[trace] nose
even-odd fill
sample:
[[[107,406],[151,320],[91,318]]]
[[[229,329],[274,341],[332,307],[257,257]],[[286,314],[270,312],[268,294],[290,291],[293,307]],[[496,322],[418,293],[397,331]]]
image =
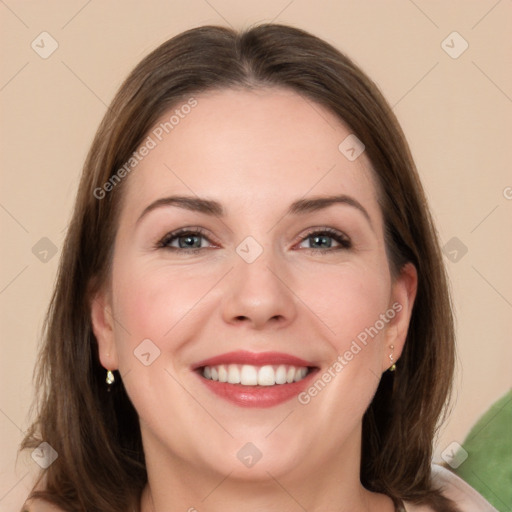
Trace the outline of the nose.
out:
[[[283,265],[279,266],[275,258],[271,258],[268,251],[264,251],[262,255],[254,262],[248,263],[241,258],[238,258],[233,269],[229,274],[224,284],[225,288],[222,298],[222,315],[225,322],[258,330],[269,328],[281,329],[291,324],[297,316],[297,299],[289,283],[291,279],[286,272]]]

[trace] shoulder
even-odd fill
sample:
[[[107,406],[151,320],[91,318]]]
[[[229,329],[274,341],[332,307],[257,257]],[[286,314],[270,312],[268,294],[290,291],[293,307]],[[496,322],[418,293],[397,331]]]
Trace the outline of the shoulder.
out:
[[[449,470],[437,464],[432,464],[432,480],[433,486],[438,488],[444,496],[452,500],[460,510],[462,512],[499,512],[490,504],[474,489],[467,483]],[[411,503],[405,503],[406,512],[434,512],[431,507],[423,505],[415,505]]]
[[[21,510],[21,512],[65,512],[64,510],[44,500],[38,499],[30,499],[26,501]]]
[[[447,469],[437,464],[432,464],[432,474],[433,484],[441,489],[442,493],[447,497],[453,500],[460,508],[462,512],[498,512],[489,502],[472,487],[466,482],[454,473]]]
[[[21,512],[66,512],[61,508],[45,500],[37,498],[32,498],[28,497],[21,509]],[[46,489],[46,480],[44,474],[36,483],[32,491],[40,491]]]

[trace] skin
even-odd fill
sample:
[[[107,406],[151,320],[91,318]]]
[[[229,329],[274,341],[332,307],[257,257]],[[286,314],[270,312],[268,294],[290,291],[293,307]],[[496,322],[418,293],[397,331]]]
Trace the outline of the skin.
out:
[[[364,153],[352,163],[337,148],[351,131],[328,111],[289,90],[274,88],[253,90],[225,90],[196,95],[198,104],[143,160],[126,181],[116,238],[111,279],[92,301],[92,320],[102,365],[107,369],[118,369],[140,419],[149,480],[141,502],[142,511],[263,511],[393,511],[392,501],[386,496],[365,490],[359,480],[362,417],[377,388],[381,374],[401,356],[416,292],[417,274],[410,263],[393,280],[385,250],[382,213],[378,205],[370,162]],[[194,363],[233,350],[284,352],[309,360],[324,372],[364,329],[371,326],[396,302],[403,308],[306,406],[294,399],[270,408],[241,408],[213,394],[190,368]],[[173,206],[157,207],[138,220],[144,210],[154,201],[175,194],[218,200],[226,212],[222,218]],[[154,247],[160,239],[175,229],[198,226],[206,232],[200,253]],[[356,207],[341,203],[301,215],[284,214],[295,200],[343,193],[357,200],[366,209],[369,219]],[[329,238],[333,248],[319,247],[308,236],[310,229],[329,227],[347,235],[353,247],[337,250],[337,241]],[[234,250],[249,235],[264,249],[254,262],[248,263]],[[147,367],[133,353],[143,339],[151,339],[161,354]],[[249,441],[263,454],[255,465],[247,469],[236,454]]]

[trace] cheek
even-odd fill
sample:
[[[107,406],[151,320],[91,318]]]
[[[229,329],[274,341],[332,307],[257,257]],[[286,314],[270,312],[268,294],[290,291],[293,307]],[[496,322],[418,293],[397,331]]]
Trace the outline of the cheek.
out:
[[[208,293],[216,285],[224,269],[200,265],[192,269],[177,265],[172,266],[153,263],[131,262],[127,260],[116,262],[116,271],[113,276],[114,312],[120,328],[118,332],[122,340],[121,349],[133,351],[144,339],[150,339],[163,351],[176,351],[187,336],[188,326],[200,324],[206,313],[222,317],[222,311],[213,312],[216,306],[209,301]],[[390,283],[388,274],[381,270],[385,265],[346,264],[336,267],[329,265],[317,265],[313,268],[297,268],[291,272],[291,288],[298,297],[297,312],[309,317],[311,322],[327,327],[326,336],[336,354],[341,354],[350,348],[351,341],[359,337],[364,339],[364,333],[375,325],[388,306]],[[289,301],[297,300],[290,291]]]
[[[326,339],[331,343],[331,364],[320,371],[310,387],[304,393],[299,403],[312,407],[315,412],[319,407],[322,412],[341,433],[352,427],[354,422],[363,415],[375,392],[380,379],[382,354],[385,349],[383,342],[387,326],[396,313],[389,306],[391,282],[386,265],[375,265],[355,266],[347,265],[335,272],[330,269],[324,273],[318,272],[314,283],[304,284],[301,296],[310,297],[310,307],[332,331]]]
[[[386,324],[379,321],[380,315],[385,313],[388,309],[391,285],[389,275],[378,267],[347,265],[335,270],[331,268],[315,273],[315,278],[303,281],[299,295],[310,308],[329,329],[331,343],[338,353],[342,353],[349,348],[352,340],[359,339],[364,341],[364,335],[370,330],[374,336],[370,339],[378,338],[373,329],[376,323],[380,335],[385,329]]]
[[[131,261],[127,258],[117,262],[113,279],[114,309],[117,321],[115,333],[119,367],[125,387],[141,418],[150,425],[150,430],[157,430],[161,421],[171,421],[172,412],[161,405],[171,402],[182,411],[193,409],[192,416],[201,417],[200,411],[194,410],[194,401],[189,401],[181,386],[169,375],[174,373],[173,367],[181,368],[182,356],[181,348],[192,339],[199,322],[197,317],[203,312],[201,299],[216,282],[215,276],[206,276],[188,269],[138,261]],[[160,413],[155,416],[155,409]]]
[[[314,402],[313,409],[320,407],[322,411],[341,431],[350,427],[351,421],[347,421],[347,415],[355,419],[361,417],[373,397],[380,379],[386,329],[394,314],[389,305],[391,282],[386,265],[347,265],[335,272],[331,269],[323,273],[319,273],[316,286],[310,282],[305,285],[301,296],[310,297],[312,309],[329,328],[329,334],[326,338],[330,345],[330,365],[320,371],[312,386],[306,393],[301,403]],[[321,399],[314,398],[321,395]]]
[[[124,260],[116,263],[116,271],[113,276],[114,311],[119,324],[116,333],[116,338],[120,341],[118,349],[122,352],[132,351],[145,339],[151,339],[162,352],[172,352],[178,348],[180,341],[174,333],[181,332],[184,325],[194,324],[194,317],[201,314],[202,306],[201,300],[216,282],[216,274],[210,271],[206,273],[196,270],[192,271],[184,267]]]

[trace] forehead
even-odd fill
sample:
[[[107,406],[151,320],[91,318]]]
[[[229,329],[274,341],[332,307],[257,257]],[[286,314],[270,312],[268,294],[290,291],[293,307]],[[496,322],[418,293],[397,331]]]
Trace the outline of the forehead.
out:
[[[281,204],[285,206],[302,197],[325,194],[349,194],[367,203],[368,210],[377,206],[371,166],[364,152],[356,160],[350,161],[338,146],[351,135],[351,130],[326,108],[290,90],[277,88],[251,90],[225,90],[203,93],[174,106],[161,117],[147,134],[146,144],[150,149],[129,175],[124,204],[129,203],[134,214],[155,199],[176,193],[213,198],[225,203],[227,212],[235,212],[248,205],[265,204],[267,208]]]

